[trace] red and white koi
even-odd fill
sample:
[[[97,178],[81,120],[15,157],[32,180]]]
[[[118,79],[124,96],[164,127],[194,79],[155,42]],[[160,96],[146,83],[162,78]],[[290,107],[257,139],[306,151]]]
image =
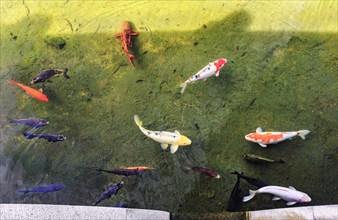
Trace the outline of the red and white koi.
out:
[[[263,147],[267,147],[267,144],[276,144],[287,139],[290,139],[296,136],[300,136],[304,141],[305,139],[305,135],[309,134],[311,132],[308,130],[303,130],[287,132],[263,132],[261,128],[259,127],[258,126],[255,133],[251,133],[245,136],[245,139],[249,141],[257,143],[261,146]]]
[[[198,80],[203,79],[205,80],[215,74],[217,78],[219,76],[219,72],[222,67],[226,64],[227,64],[227,60],[223,58],[221,58],[217,60],[211,63],[210,63],[202,69],[180,85],[181,91],[181,93],[182,95],[186,87],[189,83],[194,82]]]

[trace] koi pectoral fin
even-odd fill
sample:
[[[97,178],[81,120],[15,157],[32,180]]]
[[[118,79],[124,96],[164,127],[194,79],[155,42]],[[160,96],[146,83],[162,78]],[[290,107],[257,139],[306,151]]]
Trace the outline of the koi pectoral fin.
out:
[[[172,154],[176,152],[178,149],[179,145],[174,145],[174,144],[170,146],[170,150]]]
[[[161,148],[164,150],[166,150],[167,149],[169,145],[167,144],[161,144]]]
[[[259,143],[259,145],[263,147],[267,147],[267,145],[265,144]]]
[[[288,202],[285,204],[289,206],[296,204],[296,202],[290,202],[292,201]]]

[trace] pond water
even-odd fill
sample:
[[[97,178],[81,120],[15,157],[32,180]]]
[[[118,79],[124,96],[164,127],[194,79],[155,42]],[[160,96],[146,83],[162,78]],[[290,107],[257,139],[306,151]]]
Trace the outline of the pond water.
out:
[[[44,4],[29,1],[1,3],[2,22],[1,27],[1,157],[0,191],[2,203],[23,203],[91,205],[110,184],[124,181],[124,185],[117,195],[99,204],[103,206],[111,206],[124,201],[129,207],[165,210],[176,213],[215,213],[224,211],[237,178],[229,172],[236,170],[278,186],[291,186],[310,195],[312,202],[297,206],[332,204],[338,202],[338,190],[337,106],[337,3],[333,1],[294,2],[288,6],[284,3],[277,7],[269,1],[261,3],[275,18],[257,10],[255,3],[242,1],[198,3],[189,10],[190,2],[115,2],[56,1]],[[133,118],[135,114],[139,115],[144,127],[150,130],[177,131],[193,140],[190,146],[180,147],[175,154],[162,150],[159,144],[144,136],[136,125]],[[259,126],[268,131],[292,131],[306,129],[311,131],[304,141],[299,137],[265,148],[245,140],[244,136],[256,130]],[[206,65],[219,58],[226,58],[229,62],[220,70],[220,76],[188,85],[182,96],[179,85]],[[135,68],[130,65],[115,34],[120,31],[122,20],[129,20],[139,35],[133,38],[132,53],[136,55]],[[271,201],[270,195],[260,195],[252,201],[237,205],[237,211],[287,207],[284,201]],[[112,169],[128,166],[148,166],[154,169],[135,176],[127,177],[95,172],[97,168]],[[69,68],[69,80],[62,77],[51,78],[52,82],[30,85],[32,78],[42,71],[51,68],[60,69]],[[37,89],[42,87],[49,100],[47,104],[26,95],[21,89],[8,83],[9,78]],[[59,182],[65,185],[64,189],[53,193],[21,195],[18,190]],[[50,122],[47,126],[32,130],[23,125],[10,124],[7,118],[44,118]],[[202,175],[182,173],[181,166],[203,166],[211,168],[221,175],[221,179],[212,179]],[[66,136],[66,141],[52,143],[42,139],[25,139],[22,133],[27,132],[60,134]],[[284,164],[256,164],[246,161],[243,157],[247,152],[271,158],[285,160]],[[241,181],[241,196],[248,195],[248,190],[254,188]],[[291,16],[281,11],[289,6]],[[318,24],[316,16],[324,23]],[[300,12],[303,17],[295,17]]]

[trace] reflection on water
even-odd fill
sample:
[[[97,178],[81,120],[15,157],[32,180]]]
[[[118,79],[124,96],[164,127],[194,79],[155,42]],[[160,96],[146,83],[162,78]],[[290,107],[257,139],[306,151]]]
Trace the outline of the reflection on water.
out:
[[[54,36],[47,34],[48,27],[53,21],[49,16],[42,14],[32,14],[12,25],[2,26],[2,55],[6,54],[1,63],[1,190],[1,202],[20,203],[41,203],[91,205],[109,185],[122,181],[124,185],[116,196],[101,202],[100,205],[111,206],[123,201],[127,202],[129,207],[158,209],[174,212],[222,212],[237,178],[229,173],[235,169],[275,185],[291,186],[310,195],[313,201],[305,205],[313,205],[337,203],[337,175],[334,168],[337,164],[336,78],[337,56],[335,46],[337,33],[271,32],[251,32],[246,30],[253,18],[244,10],[234,12],[220,21],[201,24],[201,28],[193,31],[173,32],[139,30],[139,24],[133,20],[135,29],[140,31],[140,35],[135,37],[133,53],[137,56],[135,69],[129,65],[117,39],[111,34],[100,33],[59,35],[66,43],[63,48],[51,46],[50,41]],[[179,131],[192,140],[192,145],[180,148],[174,155],[162,150],[159,144],[143,136],[133,121],[134,114],[142,115],[145,127],[151,130]],[[52,82],[43,84],[43,90],[50,100],[48,103],[41,103],[24,94],[21,90],[7,83],[8,78],[28,85],[32,78],[43,69],[68,67],[70,80],[59,77],[51,78]],[[264,130],[285,131],[307,129],[311,132],[304,141],[298,138],[265,148],[244,140],[244,135],[253,132],[260,125]],[[41,139],[26,140],[22,134],[28,128],[24,126],[9,124],[6,118],[46,118],[50,123],[45,127],[33,131],[39,133],[63,134],[67,137],[66,141],[51,143]],[[228,58],[228,64],[222,68],[219,78],[215,77],[189,85],[182,96],[178,86],[208,62],[221,57]],[[269,196],[260,195],[252,201],[238,206],[238,210],[246,210],[285,207],[285,201],[272,201]],[[107,169],[141,165],[156,168],[140,175],[126,177],[97,172],[96,168]],[[63,183],[66,189],[52,193],[21,195],[18,190],[53,183]],[[207,166],[220,173],[221,179],[213,179],[200,175],[182,172],[181,166]],[[242,158],[245,153],[257,154],[270,158],[282,158],[286,164],[253,164]],[[241,196],[247,195],[250,186],[242,182],[241,187]],[[39,89],[41,84],[31,86]]]

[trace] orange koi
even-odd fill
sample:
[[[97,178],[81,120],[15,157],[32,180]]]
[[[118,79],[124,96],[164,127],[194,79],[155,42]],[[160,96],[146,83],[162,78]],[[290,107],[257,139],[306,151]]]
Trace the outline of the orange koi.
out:
[[[14,81],[15,80],[9,80],[10,83],[18,86],[24,90],[27,94],[34,98],[44,102],[48,102],[48,99],[46,95],[39,91],[22,84]]]
[[[113,36],[120,37],[122,44],[123,49],[127,56],[129,60],[133,67],[135,67],[133,61],[135,58],[135,56],[129,53],[129,48],[132,48],[131,36],[139,35],[137,31],[132,31],[130,27],[130,25],[128,21],[123,21],[122,26],[122,32],[116,34]]]

